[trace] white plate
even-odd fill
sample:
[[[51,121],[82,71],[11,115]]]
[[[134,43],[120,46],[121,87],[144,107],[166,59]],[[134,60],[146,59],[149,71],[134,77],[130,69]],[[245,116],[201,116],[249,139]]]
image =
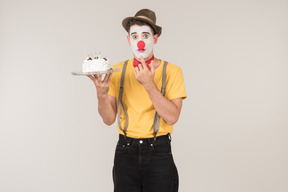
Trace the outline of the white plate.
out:
[[[113,68],[110,69],[105,71],[90,72],[84,72],[86,73],[81,72],[72,72],[72,75],[86,76],[87,75],[95,75],[104,74],[118,72],[120,71],[120,68],[111,69]]]

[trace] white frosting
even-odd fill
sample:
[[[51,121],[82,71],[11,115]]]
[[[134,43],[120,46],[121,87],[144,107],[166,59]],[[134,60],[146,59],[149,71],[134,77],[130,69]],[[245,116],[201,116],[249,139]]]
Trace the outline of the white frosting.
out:
[[[88,72],[92,72],[105,71],[111,68],[111,66],[108,58],[107,60],[106,60],[102,58],[98,59],[93,58],[91,61],[88,57],[84,60],[84,61],[82,65],[82,71],[83,73]]]

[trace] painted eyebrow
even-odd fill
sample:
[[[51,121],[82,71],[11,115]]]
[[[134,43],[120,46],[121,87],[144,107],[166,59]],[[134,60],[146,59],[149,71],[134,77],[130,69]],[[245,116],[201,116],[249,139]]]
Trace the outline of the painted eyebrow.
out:
[[[142,34],[151,34],[148,32],[142,32]],[[129,35],[137,34],[137,32],[134,32]]]

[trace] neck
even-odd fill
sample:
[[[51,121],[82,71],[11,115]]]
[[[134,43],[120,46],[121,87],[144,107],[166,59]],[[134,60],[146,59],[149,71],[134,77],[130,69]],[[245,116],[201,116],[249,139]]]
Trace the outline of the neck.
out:
[[[142,64],[142,62],[138,60],[134,57],[134,59],[133,63],[134,67],[138,67],[139,64]],[[154,61],[154,55],[151,55],[153,56],[149,59],[145,61],[146,64],[149,69],[150,69],[149,64],[150,64],[153,59]]]

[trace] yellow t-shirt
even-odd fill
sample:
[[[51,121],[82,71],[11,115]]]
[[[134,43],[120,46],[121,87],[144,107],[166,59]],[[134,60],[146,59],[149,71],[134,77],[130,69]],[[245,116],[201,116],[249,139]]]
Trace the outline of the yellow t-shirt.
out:
[[[154,136],[153,124],[156,111],[148,94],[144,87],[139,83],[135,77],[134,72],[133,59],[130,59],[127,64],[123,88],[123,93],[122,100],[124,104],[128,114],[129,122],[126,133],[128,137],[139,138],[150,138]],[[166,70],[166,86],[165,97],[169,100],[180,98],[187,98],[184,85],[184,80],[181,68],[175,65],[168,63]],[[118,103],[118,101],[122,71],[125,60],[122,62],[112,66],[112,68],[121,68],[120,72],[113,73],[111,78],[109,90],[108,94],[116,98]],[[162,77],[164,61],[162,59],[160,66],[155,70],[154,81],[158,89],[161,90],[162,84]],[[160,116],[160,124],[159,131],[157,134],[157,136],[165,135],[173,132],[173,126],[167,124]],[[125,113],[121,106],[120,116],[122,129],[124,129],[126,121]],[[119,128],[117,124],[117,128],[120,134],[124,134]]]

